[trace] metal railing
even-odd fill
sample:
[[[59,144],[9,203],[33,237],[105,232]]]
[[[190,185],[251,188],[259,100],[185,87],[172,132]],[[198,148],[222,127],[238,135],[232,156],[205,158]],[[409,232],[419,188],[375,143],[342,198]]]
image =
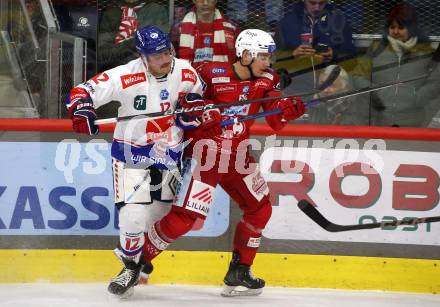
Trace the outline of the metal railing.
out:
[[[3,43],[9,52],[8,62],[11,67],[19,67],[14,69],[14,80],[20,79],[22,86],[29,94],[29,108],[33,108],[36,115],[51,118],[63,116],[64,108],[62,104],[67,93],[73,85],[80,83],[85,79],[86,44],[83,39],[59,32],[59,28],[50,0],[21,0],[17,1],[9,0],[0,0],[0,8],[1,16],[0,25],[3,32],[2,37]],[[17,98],[16,107],[23,103],[21,98]],[[9,105],[9,109],[15,107]]]
[[[64,102],[71,89],[78,84],[85,81],[86,76],[85,75],[87,59],[86,51],[87,49],[87,41],[81,38],[66,33],[59,32],[55,33],[52,33],[51,38],[53,51],[58,50],[58,56],[57,61],[58,65],[53,64],[53,68],[55,71],[58,67],[58,72],[52,76],[52,81],[54,86],[57,85],[57,97],[54,99],[57,104],[57,117],[61,118],[65,116],[65,111]]]
[[[36,107],[35,102],[27,89],[27,80],[24,78],[14,50],[11,46],[10,38],[8,32],[4,31],[0,31],[0,42],[1,54],[4,55],[4,62],[2,65],[2,73],[0,79],[0,93],[2,97],[0,101],[0,116],[5,117],[27,117],[34,118],[39,116]]]

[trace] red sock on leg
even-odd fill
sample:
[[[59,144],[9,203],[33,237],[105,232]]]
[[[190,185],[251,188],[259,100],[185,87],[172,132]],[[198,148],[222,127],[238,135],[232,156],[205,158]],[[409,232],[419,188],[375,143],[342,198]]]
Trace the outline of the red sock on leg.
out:
[[[149,262],[167,248],[170,243],[186,233],[191,229],[197,218],[197,216],[188,211],[172,210],[176,207],[173,207],[169,214],[151,227],[145,235],[144,254],[144,259]]]
[[[263,203],[256,209],[252,211],[246,211],[242,219],[238,224],[235,231],[234,242],[234,249],[240,254],[240,263],[243,264],[252,265],[254,259],[261,241],[262,232],[270,218],[272,211],[272,206],[268,201]]]
[[[241,221],[237,226],[235,233],[234,240],[234,249],[239,253],[240,257],[240,263],[250,265],[252,265],[254,259],[256,255],[258,247],[259,247],[261,238],[261,233],[251,230]]]

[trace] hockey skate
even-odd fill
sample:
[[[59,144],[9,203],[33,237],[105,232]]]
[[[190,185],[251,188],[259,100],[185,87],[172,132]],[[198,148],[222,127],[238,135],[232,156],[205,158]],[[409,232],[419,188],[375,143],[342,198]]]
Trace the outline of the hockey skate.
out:
[[[138,283],[140,285],[144,285],[148,284],[148,279],[154,268],[151,262],[146,262],[148,263],[143,263],[141,271],[140,271]],[[122,265],[124,265],[124,263],[122,259],[123,255],[122,250],[118,247],[113,250],[114,255],[121,261]]]
[[[133,287],[138,284],[140,273],[143,266],[142,263],[136,263],[133,261],[122,258],[123,264],[124,262],[124,267],[117,276],[112,279],[108,287],[108,291],[113,294],[121,298],[127,298],[131,296],[134,292]]]
[[[264,286],[265,286],[265,281],[259,278],[253,277],[251,270],[249,265],[240,264],[240,257],[237,252],[233,252],[232,260],[230,263],[229,269],[224,279],[224,286],[221,295],[226,297],[241,296],[255,296],[261,294]]]

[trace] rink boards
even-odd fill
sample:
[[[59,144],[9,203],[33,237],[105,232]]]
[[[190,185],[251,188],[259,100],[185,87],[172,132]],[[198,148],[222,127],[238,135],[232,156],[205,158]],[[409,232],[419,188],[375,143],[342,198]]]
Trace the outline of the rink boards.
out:
[[[253,267],[253,274],[265,279],[268,285],[285,287],[308,288],[356,289],[430,293],[438,294],[440,290],[440,261],[436,260],[371,257],[282,254],[259,253]],[[121,265],[110,251],[82,250],[1,250],[0,255],[0,283],[22,283],[45,282],[63,283],[76,282],[108,282],[120,269]],[[154,261],[155,269],[150,281],[153,284],[186,284],[221,285],[230,259],[230,252],[166,251]]]
[[[356,289],[366,289],[434,293],[440,293],[440,223],[435,223],[383,228],[374,230],[339,233],[327,233],[301,213],[296,206],[297,200],[305,198],[315,203],[323,214],[333,222],[341,224],[380,222],[410,217],[439,216],[440,133],[425,129],[384,129],[380,131],[348,127],[314,129],[309,126],[295,126],[272,138],[264,126],[258,124],[253,131],[261,135],[253,142],[255,155],[259,158],[262,172],[271,189],[273,210],[272,218],[267,226],[253,270],[256,275],[266,279],[268,285],[290,287]],[[109,151],[110,134],[101,134],[99,140],[78,137],[69,133],[26,133],[8,132],[0,136],[1,173],[0,187],[0,283],[45,282],[106,282],[120,270],[120,264],[111,251],[118,240],[117,215],[114,209]],[[240,212],[224,192],[218,188],[210,215],[204,224],[199,222],[189,234],[175,242],[171,249],[157,258],[151,283],[199,284],[220,285],[229,263],[234,228],[240,217]]]

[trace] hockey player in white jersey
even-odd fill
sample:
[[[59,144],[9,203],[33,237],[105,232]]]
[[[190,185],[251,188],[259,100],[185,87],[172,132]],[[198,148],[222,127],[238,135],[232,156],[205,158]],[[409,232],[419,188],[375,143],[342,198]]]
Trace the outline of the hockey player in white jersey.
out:
[[[144,264],[142,254],[144,242],[144,232],[155,222],[168,212],[175,193],[173,186],[174,176],[177,170],[176,164],[181,157],[183,131],[175,125],[175,117],[170,115],[152,119],[141,116],[137,118],[118,122],[114,134],[112,148],[115,203],[119,210],[120,243],[124,268],[110,283],[108,289],[110,293],[122,296],[129,295],[138,281],[139,274]],[[137,31],[135,38],[136,49],[139,53],[139,58],[99,74],[84,83],[73,88],[67,101],[67,106],[75,132],[93,135],[98,134],[98,126],[94,123],[97,118],[95,109],[112,101],[119,101],[121,105],[118,110],[118,117],[138,115],[146,113],[174,110],[179,98],[188,93],[202,93],[203,89],[202,82],[195,71],[187,61],[175,58],[173,54],[173,48],[167,35],[155,26],[147,26]]]

